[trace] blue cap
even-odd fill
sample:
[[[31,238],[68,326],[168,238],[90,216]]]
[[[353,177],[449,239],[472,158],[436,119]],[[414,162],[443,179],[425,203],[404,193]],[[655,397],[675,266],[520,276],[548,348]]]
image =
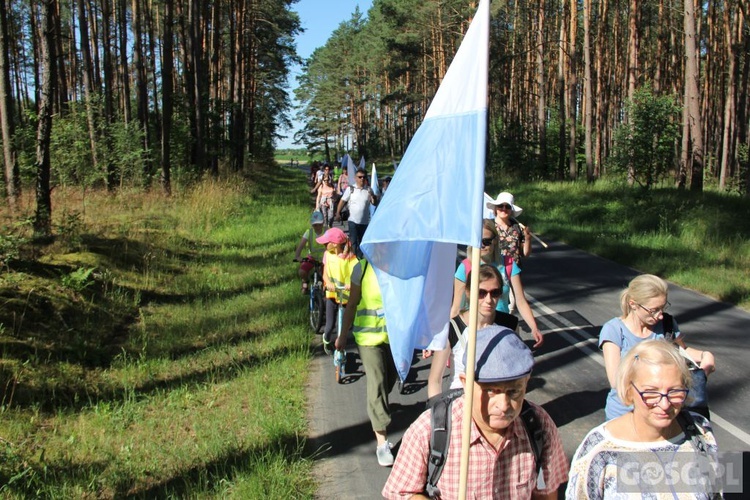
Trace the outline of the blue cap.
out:
[[[311,224],[323,224],[324,220],[324,217],[321,211],[313,211],[311,215]]]
[[[518,379],[529,375],[532,371],[534,364],[533,354],[515,332],[505,327],[493,325],[477,331],[475,377],[475,381],[482,383],[504,382]],[[463,361],[466,367],[467,354],[465,351]]]

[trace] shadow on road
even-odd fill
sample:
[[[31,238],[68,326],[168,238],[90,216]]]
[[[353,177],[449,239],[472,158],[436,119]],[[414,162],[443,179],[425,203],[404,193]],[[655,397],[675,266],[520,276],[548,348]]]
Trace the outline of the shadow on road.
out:
[[[600,410],[608,392],[607,388],[595,391],[591,390],[580,391],[564,395],[543,404],[544,409],[548,412],[558,427],[561,427],[578,419],[594,413]]]

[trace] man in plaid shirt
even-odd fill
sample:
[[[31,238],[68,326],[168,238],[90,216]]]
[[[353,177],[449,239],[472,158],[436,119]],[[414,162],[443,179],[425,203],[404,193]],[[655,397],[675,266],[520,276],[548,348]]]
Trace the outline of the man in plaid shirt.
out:
[[[549,415],[540,406],[530,403],[537,416],[544,434],[541,458],[541,473],[537,475],[537,468],[531,445],[524,424],[519,417],[534,362],[530,349],[510,329],[493,325],[477,332],[476,368],[471,430],[467,487],[467,498],[496,499],[556,499],[559,486],[567,480],[568,466],[556,426]],[[425,492],[430,451],[431,417],[429,409],[413,423],[405,434],[395,464],[381,494],[386,498],[428,498]],[[439,494],[436,498],[447,499],[458,498],[464,397],[460,397],[451,404],[451,431],[445,466],[438,482]],[[460,374],[461,382],[466,383],[465,374]]]

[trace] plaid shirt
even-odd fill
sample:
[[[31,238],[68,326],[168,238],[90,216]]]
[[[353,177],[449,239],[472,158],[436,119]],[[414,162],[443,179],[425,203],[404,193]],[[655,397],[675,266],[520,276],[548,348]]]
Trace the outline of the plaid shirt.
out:
[[[482,435],[473,420],[471,427],[471,439],[467,485],[467,498],[488,499],[530,499],[534,492],[548,494],[557,490],[559,486],[567,480],[568,465],[555,424],[546,412],[536,404],[530,403],[538,416],[544,433],[544,448],[542,454],[542,471],[545,482],[544,489],[537,489],[537,473],[532,449],[523,422],[517,417],[511,425],[500,450],[496,450]],[[428,409],[413,423],[404,435],[396,461],[382,492],[383,497],[391,499],[407,497],[425,492],[428,469],[427,462],[430,449],[429,443],[431,431],[430,414]],[[458,498],[462,434],[462,422],[464,398],[459,398],[452,403],[452,423],[450,441],[444,469],[438,483],[442,499]]]

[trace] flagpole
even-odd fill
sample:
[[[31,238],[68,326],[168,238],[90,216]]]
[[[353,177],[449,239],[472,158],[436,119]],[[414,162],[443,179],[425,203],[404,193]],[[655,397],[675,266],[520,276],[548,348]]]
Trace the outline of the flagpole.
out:
[[[476,247],[471,247],[471,256],[470,307],[466,352],[464,396],[464,408],[462,434],[462,444],[459,483],[459,500],[466,500],[471,429],[475,370],[476,346],[476,335],[478,319],[478,298],[480,255],[480,249]]]

